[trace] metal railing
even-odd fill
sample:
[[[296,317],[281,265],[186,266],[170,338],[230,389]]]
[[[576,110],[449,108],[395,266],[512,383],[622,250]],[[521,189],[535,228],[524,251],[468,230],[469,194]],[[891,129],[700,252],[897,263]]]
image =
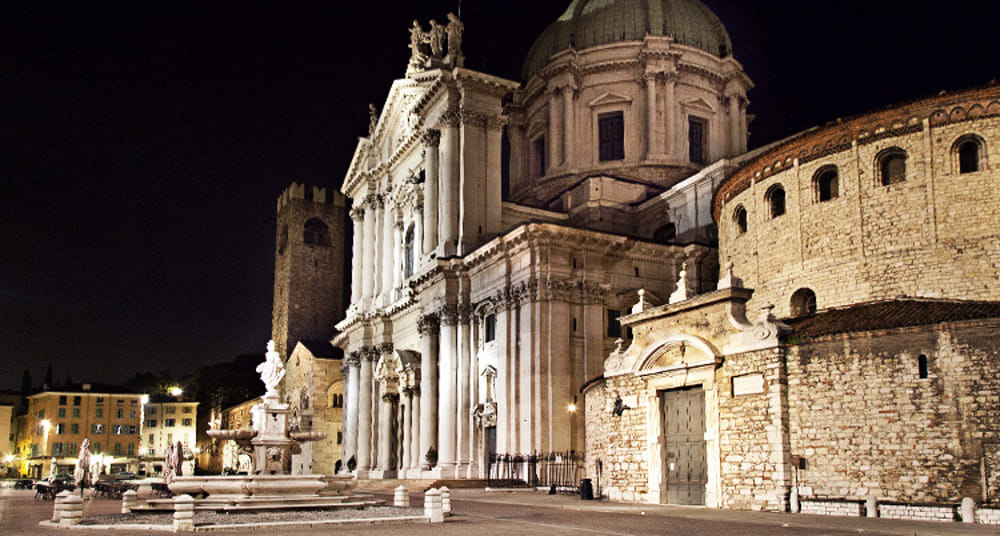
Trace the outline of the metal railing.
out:
[[[580,480],[585,477],[584,457],[574,451],[563,452],[537,453],[525,455],[519,454],[498,454],[490,457],[487,475],[488,485],[495,488],[514,487],[555,487],[559,490],[576,493],[579,489]]]

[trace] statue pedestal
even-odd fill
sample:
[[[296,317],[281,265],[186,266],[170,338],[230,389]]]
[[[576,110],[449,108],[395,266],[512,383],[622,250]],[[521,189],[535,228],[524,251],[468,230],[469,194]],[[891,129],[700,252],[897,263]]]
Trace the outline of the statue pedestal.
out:
[[[286,436],[290,406],[279,402],[277,393],[268,393],[264,398],[263,402],[254,406],[251,411],[253,416],[254,427],[258,432],[257,436],[250,441],[253,451],[255,474],[267,475],[284,474],[289,474],[290,468],[291,447],[294,442]]]

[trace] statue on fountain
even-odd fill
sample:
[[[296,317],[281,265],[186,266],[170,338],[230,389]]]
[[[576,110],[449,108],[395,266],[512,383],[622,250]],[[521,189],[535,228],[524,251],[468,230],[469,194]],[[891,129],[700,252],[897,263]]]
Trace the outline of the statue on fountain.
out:
[[[261,363],[256,367],[256,371],[260,373],[262,382],[265,383],[266,391],[265,397],[277,396],[277,387],[283,378],[286,372],[283,364],[278,353],[275,349],[275,343],[271,339],[267,344],[267,351],[265,355],[265,361]]]

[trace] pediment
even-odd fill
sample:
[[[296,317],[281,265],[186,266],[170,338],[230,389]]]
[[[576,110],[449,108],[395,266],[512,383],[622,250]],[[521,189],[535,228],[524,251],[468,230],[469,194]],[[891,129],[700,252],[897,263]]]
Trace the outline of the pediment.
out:
[[[682,103],[683,107],[700,110],[707,112],[714,113],[715,110],[708,102],[701,98],[697,98]]]
[[[609,105],[620,104],[631,104],[632,99],[626,96],[614,93],[606,92],[590,102],[588,106],[592,108]]]

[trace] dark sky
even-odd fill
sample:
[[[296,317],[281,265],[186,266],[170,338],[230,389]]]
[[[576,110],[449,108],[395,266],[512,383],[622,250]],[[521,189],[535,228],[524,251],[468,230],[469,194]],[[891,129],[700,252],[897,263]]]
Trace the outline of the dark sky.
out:
[[[51,362],[57,380],[118,382],[139,371],[169,369],[177,376],[242,353],[262,352],[270,333],[275,199],[291,180],[337,187],[343,178],[358,136],[366,134],[368,102],[382,103],[392,80],[403,75],[408,57],[408,27],[413,19],[442,19],[457,1],[307,2],[58,2],[27,0],[4,3],[0,10],[0,360],[0,388],[16,388],[26,367],[38,383]],[[797,1],[705,0],[729,29],[737,58],[757,85],[751,93],[752,147],[842,116],[853,115],[901,101],[985,83],[997,77],[1000,55],[995,22],[1000,9],[994,0],[942,3],[879,0]],[[466,0],[463,5],[465,66],[515,79],[532,40],[565,9],[570,0]]]

